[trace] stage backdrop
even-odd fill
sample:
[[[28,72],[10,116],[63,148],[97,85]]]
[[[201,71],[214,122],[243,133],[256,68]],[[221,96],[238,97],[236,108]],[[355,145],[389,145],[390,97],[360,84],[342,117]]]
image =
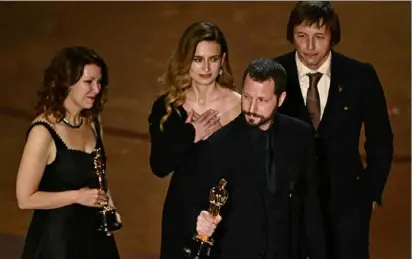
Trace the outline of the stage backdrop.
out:
[[[15,198],[15,177],[24,142],[25,132],[33,115],[32,105],[45,68],[57,50],[68,45],[84,45],[94,49],[105,58],[110,68],[110,84],[109,99],[103,115],[105,130],[105,142],[109,157],[109,174],[112,193],[119,211],[123,217],[125,228],[116,235],[122,254],[133,253],[156,254],[159,248],[160,226],[162,206],[169,179],[158,179],[151,173],[148,162],[150,144],[147,132],[148,128],[147,117],[152,103],[161,89],[155,82],[164,70],[168,59],[184,29],[194,21],[207,20],[217,23],[225,34],[229,45],[229,57],[238,86],[245,66],[255,58],[276,56],[293,48],[285,39],[287,19],[294,2],[227,2],[217,3],[195,2],[41,2],[1,2],[0,7],[0,159],[2,167],[0,178],[0,203],[3,208],[0,218],[0,233],[9,236],[16,236],[20,242],[26,231],[31,212],[18,210]],[[342,41],[335,49],[350,56],[373,64],[377,70],[387,98],[395,139],[395,162],[384,199],[384,207],[375,212],[372,222],[371,246],[373,258],[409,258],[410,234],[410,126],[411,122],[410,105],[411,74],[410,57],[410,2],[335,2],[334,5],[341,19]]]

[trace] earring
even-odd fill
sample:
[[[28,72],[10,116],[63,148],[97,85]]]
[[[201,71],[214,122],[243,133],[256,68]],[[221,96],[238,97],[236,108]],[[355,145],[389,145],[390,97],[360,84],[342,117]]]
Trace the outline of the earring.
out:
[[[224,69],[220,68],[219,73],[219,75],[222,75],[223,74],[223,70]]]

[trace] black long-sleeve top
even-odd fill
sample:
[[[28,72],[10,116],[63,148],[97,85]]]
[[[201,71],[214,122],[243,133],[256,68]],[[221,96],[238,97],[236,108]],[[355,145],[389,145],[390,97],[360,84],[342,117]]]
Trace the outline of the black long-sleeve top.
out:
[[[187,113],[182,106],[178,107],[179,113],[173,110],[173,112],[163,125],[164,131],[160,131],[160,122],[162,117],[166,114],[166,110],[164,102],[165,96],[163,95],[158,98],[154,103],[149,118],[149,130],[151,138],[150,163],[151,169],[155,175],[162,178],[167,176],[172,173],[171,179],[165,201],[163,210],[162,227],[161,250],[160,259],[174,259],[179,257],[185,243],[190,240],[191,236],[195,231],[195,222],[189,218],[189,209],[188,198],[192,192],[192,188],[195,174],[194,169],[197,162],[196,150],[202,143],[194,144],[195,130],[192,124],[184,122],[187,118]]]

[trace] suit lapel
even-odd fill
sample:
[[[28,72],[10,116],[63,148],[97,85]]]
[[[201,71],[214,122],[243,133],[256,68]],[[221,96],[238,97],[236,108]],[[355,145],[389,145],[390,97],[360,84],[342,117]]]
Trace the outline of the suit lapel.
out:
[[[336,98],[338,97],[339,85],[341,80],[340,79],[341,74],[340,73],[341,70],[340,65],[339,58],[336,53],[332,50],[331,52],[332,56],[331,63],[331,77],[327,101],[322,118],[319,125],[318,130],[319,131],[326,123],[330,115],[334,105],[336,102]]]
[[[282,129],[278,118],[280,116],[276,116],[275,121],[274,127],[272,128],[273,146],[273,158],[275,165],[276,191],[280,190],[284,181],[284,176],[282,173],[284,166],[285,157],[284,156],[284,152],[281,151],[288,145],[285,142],[285,138],[281,137]],[[265,163],[262,162],[262,156],[264,155],[261,150],[258,149],[256,143],[257,140],[248,131],[249,148],[253,151],[253,155],[251,158],[252,167],[254,170],[254,178],[258,185],[262,196],[264,199],[266,192],[267,188],[266,183],[266,170]]]
[[[274,143],[274,156],[273,158],[275,162],[276,193],[289,193],[295,189],[297,184],[299,173],[299,165],[289,162],[294,160],[289,159],[288,155],[295,153],[290,150],[291,141],[289,137],[290,136],[288,130],[284,125],[284,119],[281,114],[276,116],[275,124],[273,129]]]
[[[282,130],[281,128],[279,116],[276,116],[275,123],[273,129],[273,133],[272,131],[273,136],[274,144],[273,142],[274,155],[273,159],[275,164],[275,170],[276,188],[276,192],[283,188],[282,185],[283,179],[282,181],[283,175],[282,177],[283,171],[283,162],[285,161],[284,154],[284,150],[286,146],[287,148],[287,143],[284,143],[285,137],[284,139],[281,135]]]
[[[289,85],[288,83],[289,90],[289,94],[290,94],[294,97],[293,100],[297,100],[296,101],[299,106],[305,106],[303,97],[301,92],[299,79],[295,58],[292,54],[288,60],[286,70],[288,71],[288,75]]]
[[[300,85],[295,57],[295,51],[289,53],[283,64],[287,72],[288,77],[287,92],[287,96],[284,104],[286,109],[293,112],[288,112],[288,115],[299,118],[311,124],[311,120],[305,104],[301,90]]]

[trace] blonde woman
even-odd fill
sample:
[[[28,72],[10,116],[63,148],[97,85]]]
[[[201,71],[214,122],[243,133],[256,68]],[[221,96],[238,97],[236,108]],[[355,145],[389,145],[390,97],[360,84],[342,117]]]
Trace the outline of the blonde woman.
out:
[[[165,177],[172,173],[171,179],[163,209],[161,249],[161,259],[174,259],[182,257],[182,251],[185,244],[191,237],[195,228],[195,222],[188,221],[189,208],[188,204],[191,191],[191,181],[195,180],[193,171],[196,161],[196,150],[201,144],[205,140],[240,114],[240,96],[236,91],[229,61],[228,47],[223,33],[215,24],[208,22],[196,22],[188,27],[183,34],[176,50],[169,61],[167,70],[162,80],[166,88],[165,93],[155,100],[149,118],[151,141],[150,163],[153,173],[160,177]]]

